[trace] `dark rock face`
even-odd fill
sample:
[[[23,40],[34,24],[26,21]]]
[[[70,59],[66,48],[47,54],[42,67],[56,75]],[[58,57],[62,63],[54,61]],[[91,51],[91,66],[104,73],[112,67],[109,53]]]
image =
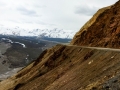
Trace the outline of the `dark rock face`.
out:
[[[102,9],[99,10],[88,23],[89,24],[91,25],[89,26],[82,26],[85,28],[81,28],[81,29],[74,37],[71,43],[71,44],[75,45],[90,46],[105,47],[120,48],[120,10],[119,5],[120,7],[120,1],[119,1],[112,6],[106,7]],[[97,18],[96,19],[96,20],[93,19]],[[93,22],[92,24],[90,23]],[[103,13],[100,13],[101,12]]]

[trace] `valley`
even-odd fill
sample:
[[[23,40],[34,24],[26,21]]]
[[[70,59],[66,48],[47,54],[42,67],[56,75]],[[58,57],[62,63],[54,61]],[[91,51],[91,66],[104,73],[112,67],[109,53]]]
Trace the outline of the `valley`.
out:
[[[0,80],[2,80],[12,75],[22,68],[26,66],[32,62],[33,60],[37,59],[38,56],[46,49],[50,48],[59,43],[62,43],[67,42],[71,39],[55,39],[53,38],[46,40],[47,38],[46,39],[42,39],[35,37],[28,37],[16,36],[12,36],[6,35],[8,36],[2,35],[0,35],[0,69],[1,67],[0,72]]]

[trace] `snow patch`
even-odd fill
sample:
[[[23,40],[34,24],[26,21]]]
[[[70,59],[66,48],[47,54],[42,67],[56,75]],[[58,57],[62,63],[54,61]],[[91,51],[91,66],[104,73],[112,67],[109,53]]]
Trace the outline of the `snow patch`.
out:
[[[11,43],[15,43],[19,44],[23,46],[23,48],[26,48],[25,44],[18,42],[13,42],[12,40],[5,38],[0,39],[3,40],[7,40],[7,42]]]
[[[23,46],[23,48],[26,48],[25,44],[19,42],[15,42],[13,43],[17,43]]]

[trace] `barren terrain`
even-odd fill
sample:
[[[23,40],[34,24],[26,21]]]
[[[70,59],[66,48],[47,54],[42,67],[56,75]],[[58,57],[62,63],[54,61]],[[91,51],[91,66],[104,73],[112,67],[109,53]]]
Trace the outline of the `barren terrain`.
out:
[[[120,10],[119,5],[120,7],[120,1],[119,1],[114,4],[114,5],[100,9],[93,17],[92,19],[85,24],[82,28],[74,37],[72,41],[69,45],[63,45],[59,44],[49,49],[44,50],[36,60],[32,62],[17,73],[11,77],[1,82],[0,83],[0,90],[120,90],[120,37]]]
[[[95,87],[105,83],[105,82],[111,78],[114,78],[115,75],[119,75],[120,73],[119,71],[120,67],[119,61],[120,59],[120,50],[116,49],[111,49],[90,47],[76,46],[57,45],[53,48],[43,52],[38,59],[19,72],[14,76],[0,83],[0,88],[2,88],[2,90],[6,90],[10,88],[13,90],[13,89],[22,90],[47,90],[82,90],[86,89],[89,90]],[[5,84],[4,87],[1,85]],[[105,88],[107,87],[102,87]]]

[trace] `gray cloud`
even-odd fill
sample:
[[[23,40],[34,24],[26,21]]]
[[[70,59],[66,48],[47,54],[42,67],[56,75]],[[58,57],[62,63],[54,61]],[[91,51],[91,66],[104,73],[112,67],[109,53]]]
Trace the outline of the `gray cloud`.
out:
[[[6,6],[6,4],[4,2],[0,1],[0,6]]]
[[[0,18],[1,24],[5,25],[12,26],[16,25],[25,28],[45,28],[49,28],[51,29],[55,27],[59,28],[63,28],[65,30],[79,30],[79,29],[84,23],[90,19],[90,16],[94,14],[98,9],[98,7],[104,7],[115,3],[117,0],[80,0],[51,0],[49,3],[49,0],[0,0]],[[77,5],[78,7],[75,6]],[[81,21],[82,19],[82,23]],[[95,6],[97,7],[94,7]]]
[[[96,7],[90,7],[86,5],[84,6],[80,6],[76,8],[75,13],[78,14],[82,15],[91,16],[100,8]]]
[[[46,8],[48,6],[44,5],[41,5],[41,6],[38,4],[34,4],[33,6],[37,8]]]
[[[16,20],[8,19],[8,21],[16,23],[20,23],[20,22]]]
[[[31,24],[35,23],[34,24],[47,25],[50,23],[45,23],[45,22],[38,20],[33,19],[35,20],[32,19],[22,19],[21,21],[22,23],[26,23],[27,25],[27,23]]]
[[[38,15],[37,15],[36,11],[27,9],[28,8],[23,7],[19,7],[16,9],[22,13],[20,14],[31,16],[40,16]]]
[[[36,24],[46,25],[51,26],[56,26],[56,24],[48,23],[41,21],[36,21]]]

